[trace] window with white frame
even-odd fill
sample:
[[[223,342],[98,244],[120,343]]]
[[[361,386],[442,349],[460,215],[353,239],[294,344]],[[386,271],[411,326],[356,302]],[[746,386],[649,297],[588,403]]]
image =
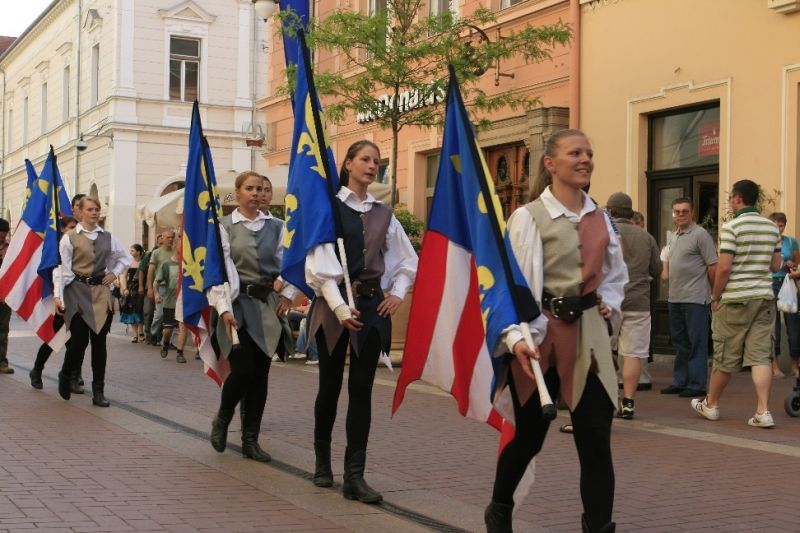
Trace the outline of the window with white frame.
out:
[[[387,7],[387,0],[369,0],[369,9],[370,9],[369,13],[372,15],[386,11]]]
[[[438,15],[450,11],[454,16],[457,15],[456,8],[457,10],[457,3],[453,0],[430,0],[430,13],[433,15]]]
[[[500,0],[500,8],[503,9],[516,5],[526,0]]]
[[[97,105],[99,101],[99,84],[100,80],[99,65],[100,55],[99,48],[99,44],[97,44],[92,47],[91,54],[91,91],[90,104],[92,107]]]
[[[426,215],[429,220],[433,196],[439,169],[440,157],[440,153],[436,153],[427,156],[426,161],[426,180],[425,187],[426,209]]]
[[[69,105],[70,107],[70,68],[67,64],[63,70],[62,89],[62,122],[66,122],[69,120],[70,112]]]
[[[22,137],[22,145],[26,144],[28,139],[28,126],[29,104],[29,100],[27,96],[23,100],[23,114]]]
[[[41,85],[41,134],[44,135],[47,131],[47,84],[46,82]]]
[[[169,89],[169,99],[171,100],[191,102],[198,98],[199,90],[200,50],[200,40],[172,36],[170,40]]]

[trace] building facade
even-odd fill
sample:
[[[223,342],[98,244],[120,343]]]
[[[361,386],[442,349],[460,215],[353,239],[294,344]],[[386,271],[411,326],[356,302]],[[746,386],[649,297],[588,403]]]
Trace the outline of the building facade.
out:
[[[256,18],[251,0],[55,0],[0,58],[0,82],[2,86],[0,137],[0,210],[14,222],[20,218],[26,180],[24,161],[27,157],[40,170],[51,144],[55,149],[61,174],[70,193],[90,193],[101,200],[105,225],[125,243],[152,241],[153,228],[146,228],[138,217],[136,207],[183,185],[188,147],[188,131],[193,99],[199,99],[205,133],[211,145],[218,177],[253,168],[263,172],[266,167],[257,147],[247,146],[244,131],[257,140],[256,100],[264,97],[268,65],[266,24]]]
[[[540,63],[527,63],[521,58],[512,58],[488,69],[482,78],[480,87],[490,95],[508,91],[540,97],[541,107],[526,112],[506,110],[493,114],[491,127],[477,134],[507,214],[527,200],[530,171],[541,152],[543,141],[550,132],[569,126],[571,110],[576,116],[577,90],[573,91],[571,73],[575,71],[574,52],[578,40],[573,40],[572,46],[558,47],[553,51],[551,60]],[[399,202],[420,218],[426,220],[437,172],[442,130],[435,128],[405,127],[400,133],[396,177]],[[429,1],[428,13],[450,8],[455,15],[471,13],[480,5],[495,11],[497,23],[482,29],[490,39],[497,39],[526,25],[554,24],[560,20],[570,22],[578,13],[578,0],[468,0],[455,2]],[[293,119],[289,99],[276,95],[276,89],[285,84],[283,45],[276,36],[272,46],[269,96],[258,103],[267,123],[266,158],[269,166],[289,162]],[[391,151],[391,130],[380,130],[374,122],[351,116],[343,124],[327,124],[329,141],[339,165],[350,143],[360,139],[367,139],[377,143],[387,166]],[[375,0],[357,0],[342,2],[331,0],[319,0],[312,3],[311,13],[322,16],[336,9],[351,9],[369,13],[376,9]],[[340,59],[324,51],[314,50],[316,68],[324,70],[340,68]],[[375,94],[378,99],[385,95]]]
[[[715,236],[721,218],[726,215],[728,192],[735,181],[746,178],[759,182],[767,197],[765,212],[782,211],[788,214],[787,236],[798,232],[798,131],[800,127],[800,48],[796,37],[800,34],[800,2],[787,0],[581,0],[580,98],[581,126],[592,138],[596,162],[591,195],[603,202],[612,192],[625,191],[633,198],[634,208],[645,214],[648,228],[662,247],[672,226],[671,201],[678,197],[692,197],[695,204],[695,219]],[[654,341],[657,352],[669,351],[665,283],[657,287],[654,303]]]

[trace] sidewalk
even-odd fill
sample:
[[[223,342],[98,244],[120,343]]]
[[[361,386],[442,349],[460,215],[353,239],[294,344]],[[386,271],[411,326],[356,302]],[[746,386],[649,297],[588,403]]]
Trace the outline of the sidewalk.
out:
[[[155,531],[482,531],[482,510],[490,498],[498,436],[489,426],[460,418],[450,397],[424,384],[413,384],[399,413],[392,419],[388,415],[397,375],[380,368],[374,392],[372,429],[367,473],[370,483],[385,494],[386,505],[373,507],[344,500],[337,491],[315,488],[307,479],[313,469],[313,404],[317,378],[316,369],[296,360],[272,365],[269,396],[261,443],[276,459],[269,467],[244,459],[235,451],[239,442],[238,419],[231,425],[231,450],[218,455],[205,440],[219,399],[219,388],[202,373],[199,360],[183,365],[159,357],[157,348],[131,344],[125,336],[111,335],[106,394],[114,403],[108,410],[92,407],[89,396],[75,396],[67,403],[57,396],[55,378],[64,354],[55,354],[45,369],[45,391],[32,390],[26,377],[39,342],[15,319],[8,357],[18,373],[0,377],[0,529],[43,528],[56,531],[150,530]],[[736,374],[723,400],[721,421],[711,423],[691,412],[688,400],[657,394],[672,374],[668,364],[653,364],[654,391],[638,393],[636,420],[614,422],[613,442],[617,482],[615,516],[620,531],[796,531],[797,464],[800,457],[800,420],[786,416],[781,406],[794,381],[786,379],[774,382],[771,407],[778,427],[771,431],[746,426],[755,404],[748,374]],[[569,419],[561,412],[537,461],[536,485],[515,516],[515,532],[579,531],[578,465],[572,438],[555,430]],[[344,404],[342,400],[333,441],[334,471],[340,481],[344,448]],[[84,367],[84,378],[92,380],[88,360]]]

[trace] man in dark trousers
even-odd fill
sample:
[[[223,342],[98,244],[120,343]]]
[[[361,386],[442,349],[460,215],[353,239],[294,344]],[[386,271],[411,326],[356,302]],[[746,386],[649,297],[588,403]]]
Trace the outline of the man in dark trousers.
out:
[[[0,374],[14,374],[14,369],[9,366],[7,358],[8,339],[11,314],[11,308],[3,302],[0,302]],[[10,226],[7,220],[0,218],[0,264],[1,266],[8,247],[8,234],[10,230]]]

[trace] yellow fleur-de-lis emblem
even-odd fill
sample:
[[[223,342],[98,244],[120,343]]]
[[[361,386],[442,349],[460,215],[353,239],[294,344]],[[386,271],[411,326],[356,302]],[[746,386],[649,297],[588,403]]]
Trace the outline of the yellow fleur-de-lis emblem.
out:
[[[480,302],[482,304],[488,290],[492,288],[495,283],[495,279],[491,271],[486,266],[479,266],[477,269],[477,273],[480,295]],[[485,329],[490,308],[487,308],[482,311],[482,318]]]
[[[182,267],[184,277],[192,279],[192,284],[189,288],[199,291],[203,291],[203,277],[204,263],[206,256],[206,248],[202,246],[192,249],[188,236],[184,234],[182,249],[183,264]]]
[[[319,174],[324,179],[328,179],[321,158],[321,150],[315,125],[313,119],[313,113],[310,96],[307,96],[305,103],[305,121],[306,130],[301,133],[298,141],[297,154],[305,154],[315,159],[316,164],[310,167],[313,170]]]
[[[285,198],[286,228],[283,246],[287,249],[291,247],[291,243],[296,230],[294,229],[289,229],[290,225],[293,224],[292,217],[298,209],[298,200],[296,196],[292,194],[287,194]]]

